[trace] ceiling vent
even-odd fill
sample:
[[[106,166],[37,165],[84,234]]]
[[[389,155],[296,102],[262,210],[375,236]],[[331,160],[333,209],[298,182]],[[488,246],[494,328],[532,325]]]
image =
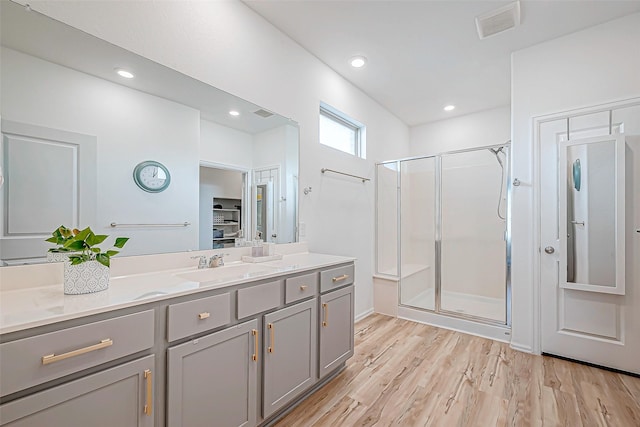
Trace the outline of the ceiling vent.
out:
[[[479,37],[481,39],[494,35],[517,26],[520,24],[520,1],[515,2],[476,17],[476,24]]]
[[[270,117],[274,115],[274,113],[268,111],[263,109],[258,109],[260,110],[254,111],[254,115],[255,114],[264,118],[266,118]]]

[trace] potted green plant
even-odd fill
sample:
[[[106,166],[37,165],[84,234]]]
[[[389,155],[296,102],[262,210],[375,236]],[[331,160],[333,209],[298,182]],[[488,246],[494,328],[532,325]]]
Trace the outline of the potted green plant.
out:
[[[59,226],[46,241],[58,245],[49,250],[49,260],[64,261],[64,294],[83,294],[101,291],[107,289],[109,280],[110,258],[120,252],[113,249],[104,251],[97,246],[105,241],[109,237],[105,235],[97,235],[88,227],[82,230],[68,228],[64,226]],[[121,249],[130,238],[118,237],[113,244],[114,248]]]

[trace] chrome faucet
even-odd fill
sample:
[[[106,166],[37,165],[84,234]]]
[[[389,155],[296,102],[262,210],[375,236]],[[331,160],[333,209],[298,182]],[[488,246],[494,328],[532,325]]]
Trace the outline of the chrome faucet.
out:
[[[191,259],[198,259],[198,269],[204,269],[208,267],[207,262],[207,257],[204,255],[200,255],[202,256],[192,256]]]
[[[224,256],[228,255],[230,254],[217,254],[212,256],[209,260],[209,266],[210,268],[214,268],[222,266],[224,266]]]

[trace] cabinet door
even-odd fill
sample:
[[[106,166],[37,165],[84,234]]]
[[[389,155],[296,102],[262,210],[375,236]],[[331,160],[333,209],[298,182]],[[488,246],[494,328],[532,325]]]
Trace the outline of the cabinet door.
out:
[[[167,358],[167,427],[189,427],[208,426],[225,427],[252,426],[256,425],[257,409],[257,367],[259,355],[257,320],[252,320],[180,345],[169,348]]]
[[[317,311],[317,301],[314,299],[282,309],[264,316],[264,374],[263,391],[263,413],[264,419],[268,417],[312,385],[316,380],[315,368],[317,357]]]
[[[63,385],[59,386],[4,404],[0,406],[0,425],[7,427],[59,427],[80,426],[103,427],[150,427],[154,426],[153,401],[153,382],[154,356],[149,356],[112,368]]]
[[[320,343],[319,356],[320,360],[319,373],[320,379],[331,372],[353,355],[354,347],[354,286],[349,287],[334,291],[321,296],[320,305]]]

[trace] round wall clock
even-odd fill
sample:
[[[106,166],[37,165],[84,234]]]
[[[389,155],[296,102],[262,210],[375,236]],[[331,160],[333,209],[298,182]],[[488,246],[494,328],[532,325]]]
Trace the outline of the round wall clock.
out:
[[[169,171],[164,165],[156,161],[145,161],[140,163],[134,168],[133,175],[134,181],[142,190],[153,193],[163,192],[169,185],[171,179]]]

